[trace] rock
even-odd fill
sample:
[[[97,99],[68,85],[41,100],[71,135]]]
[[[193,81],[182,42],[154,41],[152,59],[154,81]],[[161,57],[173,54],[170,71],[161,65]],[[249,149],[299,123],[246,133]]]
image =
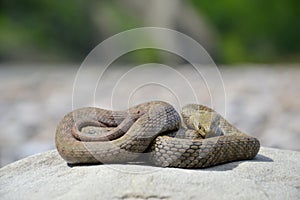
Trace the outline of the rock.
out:
[[[205,169],[190,169],[164,168],[149,166],[138,164],[113,164],[80,166],[70,167],[65,162],[58,154],[56,150],[49,151],[45,153],[34,155],[1,168],[0,171],[0,199],[96,199],[213,199],[300,199],[300,152],[267,148],[262,148],[254,160],[234,162]]]

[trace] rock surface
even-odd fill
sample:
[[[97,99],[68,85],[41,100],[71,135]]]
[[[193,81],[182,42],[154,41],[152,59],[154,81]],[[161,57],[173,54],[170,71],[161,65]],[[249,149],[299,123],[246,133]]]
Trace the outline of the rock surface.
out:
[[[116,165],[95,165],[70,167],[61,158],[55,150],[29,157],[6,166],[0,169],[0,199],[218,199],[270,199],[274,200],[279,199],[300,199],[300,152],[267,148],[262,148],[254,160],[248,161],[234,162],[205,169],[188,169],[165,168],[132,164]]]

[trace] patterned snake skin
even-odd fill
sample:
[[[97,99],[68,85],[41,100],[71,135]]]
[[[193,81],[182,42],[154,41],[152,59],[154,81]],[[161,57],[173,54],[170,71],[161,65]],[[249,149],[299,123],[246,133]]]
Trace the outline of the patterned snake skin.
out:
[[[165,102],[157,101],[153,101],[147,103],[141,104],[124,111],[111,111],[93,107],[81,108],[67,114],[58,125],[55,138],[56,146],[60,155],[70,164],[99,163],[122,163],[132,161],[146,155],[154,165],[166,167],[195,168],[202,168],[232,161],[250,159],[254,158],[258,152],[260,147],[259,141],[255,138],[243,133],[230,124],[222,117],[212,109],[201,105],[191,104],[183,107],[181,112],[182,122],[178,113],[171,105]]]

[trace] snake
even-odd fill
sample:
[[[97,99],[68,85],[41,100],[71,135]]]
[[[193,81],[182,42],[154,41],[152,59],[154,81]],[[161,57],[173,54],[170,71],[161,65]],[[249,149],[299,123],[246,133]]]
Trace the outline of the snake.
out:
[[[132,107],[122,111],[115,111],[94,107],[83,107],[70,112],[64,116],[58,124],[55,136],[55,141],[56,147],[60,155],[67,163],[72,165],[83,164],[129,163],[144,158],[151,164],[163,167],[190,168],[205,168],[234,161],[247,160],[253,159],[257,154],[260,148],[260,143],[258,139],[252,136],[246,134],[235,127],[213,109],[200,104],[189,104],[181,108],[180,115],[171,104],[161,101],[150,101]]]

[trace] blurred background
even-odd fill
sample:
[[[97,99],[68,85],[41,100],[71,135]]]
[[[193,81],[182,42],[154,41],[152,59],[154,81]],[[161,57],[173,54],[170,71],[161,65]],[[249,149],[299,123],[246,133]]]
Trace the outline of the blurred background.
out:
[[[76,62],[81,62],[85,57],[95,46],[108,37],[125,30],[145,26],[160,26],[180,31],[192,37],[201,43],[217,63],[230,64],[253,62],[265,63],[286,62],[300,62],[300,25],[299,14],[300,2],[296,0],[277,1],[271,0],[258,1],[242,0],[223,0],[213,3],[202,0],[175,1],[145,1],[127,0],[123,1],[67,0],[63,2],[47,0],[1,0],[0,5],[0,59],[3,63],[7,61]],[[130,56],[128,61],[135,61],[146,57],[150,60],[159,59],[158,53],[140,52],[140,56]]]
[[[210,2],[202,0],[167,0],[163,1],[153,0],[96,1],[72,0],[58,1],[48,0],[0,0],[0,90],[1,94],[0,103],[0,166],[39,152],[54,148],[54,136],[56,125],[65,113],[71,110],[73,82],[80,64],[94,47],[109,37],[125,30],[148,26],[169,28],[184,33],[199,42],[208,52],[220,69],[225,84],[227,99],[227,116],[230,121],[241,129],[259,138],[264,146],[295,150],[300,150],[300,126],[298,121],[300,117],[300,64],[300,24],[299,15],[300,1],[296,0],[281,1],[277,0],[221,0],[217,2]],[[167,52],[150,49],[142,49],[127,54],[121,57],[114,63],[108,79],[112,76],[120,77],[127,66],[153,62],[175,65],[183,70],[188,69],[186,61]],[[109,48],[106,53],[110,53]]]

